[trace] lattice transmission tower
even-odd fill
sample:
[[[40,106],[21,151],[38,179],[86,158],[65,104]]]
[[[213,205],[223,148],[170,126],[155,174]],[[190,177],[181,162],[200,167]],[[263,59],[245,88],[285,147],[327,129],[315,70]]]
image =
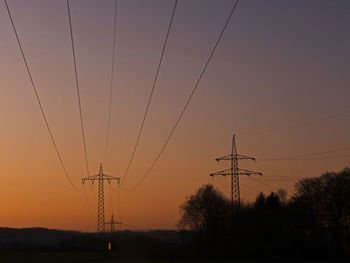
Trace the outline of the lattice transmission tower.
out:
[[[110,225],[110,230],[111,234],[115,232],[115,225],[121,225],[122,223],[118,221],[116,221],[115,222],[114,217],[112,213],[111,220],[110,222],[106,222],[105,224]]]
[[[104,183],[105,179],[110,184],[112,180],[117,180],[117,181],[119,185],[120,179],[120,178],[104,174],[103,171],[102,164],[100,164],[100,167],[99,174],[87,177],[82,179],[82,182],[84,185],[85,181],[91,181],[93,185],[95,181],[98,181],[98,190],[97,197],[98,195],[97,206],[97,231],[98,233],[103,232],[105,232],[105,225],[104,204]]]
[[[237,147],[235,137],[233,133],[231,154],[214,159],[218,162],[221,161],[226,160],[231,162],[231,167],[228,169],[220,171],[210,174],[212,177],[217,175],[226,176],[231,176],[231,193],[232,211],[235,205],[240,206],[240,194],[239,175],[262,175],[262,173],[239,168],[238,164],[238,160],[254,160],[256,158],[243,155],[237,154]]]

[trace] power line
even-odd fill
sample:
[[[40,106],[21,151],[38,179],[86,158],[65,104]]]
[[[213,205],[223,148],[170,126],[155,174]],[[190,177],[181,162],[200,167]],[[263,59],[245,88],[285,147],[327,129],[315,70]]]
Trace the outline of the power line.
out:
[[[135,155],[144,126],[148,113],[149,109],[153,96],[155,87],[157,82],[160,69],[162,63],[166,48],[168,40],[174,17],[177,5],[178,0],[175,0],[171,17],[166,35],[163,46],[159,62],[157,68],[152,87],[151,92],[149,96],[145,111],[143,118],[135,144],[133,149],[132,154],[125,172],[121,182],[120,185],[122,185],[125,180],[130,168]]]
[[[84,195],[88,210],[90,218],[92,222],[93,227],[95,223],[94,222],[94,221],[90,205],[87,195],[84,185],[84,183],[82,188],[83,188]]]
[[[309,179],[305,177],[306,178],[264,178],[265,181],[288,181],[286,182],[291,181],[293,182],[305,179]]]
[[[114,212],[113,203],[111,189],[110,184],[107,185],[109,185],[109,189],[108,193],[109,191],[110,203],[110,214],[112,218],[114,214]]]
[[[115,0],[114,3],[114,20],[113,39],[112,57],[111,74],[110,91],[109,96],[109,100],[108,113],[107,122],[106,137],[105,142],[104,157],[103,159],[105,162],[106,158],[108,149],[109,137],[110,129],[111,117],[112,101],[113,89],[114,75],[115,55],[116,36],[116,32],[117,10],[117,0]]]
[[[337,152],[342,151],[349,149],[350,149],[350,146],[345,146],[347,147],[343,147],[329,150],[325,151],[308,153],[300,155],[289,156],[280,158],[272,158],[260,159],[260,161],[274,161],[291,160],[303,160],[299,158],[314,156],[320,155]]]
[[[265,176],[261,179],[272,180],[280,180],[284,179],[293,180],[298,180],[307,179],[311,177],[295,176],[274,176],[268,175],[270,176],[263,175]],[[248,177],[242,177],[245,178],[250,178]]]
[[[95,194],[95,189],[94,182],[93,184],[90,180],[89,183],[89,185],[93,187],[90,188],[91,193],[92,192],[95,204],[96,202],[97,204],[97,197],[96,199],[97,191]]]
[[[79,192],[82,189],[79,189],[75,186],[71,180],[70,176],[68,173],[63,161],[62,157],[60,153],[49,124],[45,113],[35,84],[32,75],[26,58],[20,41],[19,36],[14,23],[13,17],[12,17],[10,9],[8,5],[7,0],[4,0],[9,17],[15,34],[20,51],[31,83],[33,89],[43,118],[47,129],[48,131],[55,151],[61,166],[68,181],[74,189],[75,190]]]
[[[271,173],[281,177],[287,177],[285,176],[280,172],[277,170],[267,166],[267,165],[261,162],[259,161],[261,160],[257,161],[257,162],[267,169],[273,172]]]
[[[254,178],[250,177],[249,178],[263,185],[271,190],[276,190],[277,188],[266,183]]]
[[[341,159],[350,157],[350,155],[338,155],[336,156],[332,156],[322,157],[308,158],[294,159],[297,160],[305,161],[316,160],[322,160],[337,159]]]
[[[267,169],[273,172],[271,173],[274,174],[280,177],[281,178],[292,178],[293,176],[292,177],[288,176],[284,176],[282,173],[277,170],[273,168],[268,166],[262,162],[261,163],[260,159],[256,160],[256,162],[257,162]],[[261,153],[264,154],[264,152],[255,146],[251,144],[246,141],[243,140],[245,144],[246,144],[256,151]],[[288,166],[289,170],[294,170],[295,172],[300,174],[300,172],[295,170],[295,168],[293,167],[289,167]],[[264,176],[264,179],[268,178],[269,180],[269,177]],[[300,177],[300,179],[305,179],[301,177]],[[271,177],[274,178],[279,178],[277,177]]]
[[[85,135],[83,120],[82,109],[81,104],[80,93],[78,77],[77,70],[76,57],[75,53],[74,42],[72,26],[71,16],[69,0],[67,0],[67,7],[69,22],[70,33],[72,50],[74,68],[75,78],[76,87],[78,102],[80,119],[81,129],[83,141],[83,145],[87,174],[89,177],[89,170],[87,153]]]
[[[285,176],[280,172],[267,166],[264,162],[264,160],[273,160],[271,159],[257,159],[259,160],[255,160],[258,162],[267,169],[271,170],[273,173],[277,175],[277,177],[273,176],[272,177],[268,177],[264,176],[264,181],[294,181],[306,179],[308,179],[311,177],[295,176]],[[304,157],[334,152],[344,150],[350,148],[350,147],[341,147],[343,148],[339,148],[326,151],[309,153],[307,154],[303,154],[300,156]],[[350,157],[350,155],[345,155],[341,156],[336,156],[326,157],[314,158],[292,159],[284,159],[280,158],[281,161],[302,160],[312,160],[337,158],[341,158]],[[244,141],[247,145],[259,152],[263,154],[264,154],[264,152],[260,150],[260,149],[245,141]],[[296,170],[294,169],[296,168],[288,166],[289,170],[290,169]],[[295,172],[301,174],[301,172],[297,171]],[[277,159],[272,159],[275,160]]]
[[[208,66],[213,56],[228,25],[235,10],[239,1],[240,0],[236,0],[234,3],[230,13],[224,25],[214,46],[199,76],[198,80],[197,80],[193,89],[181,112],[170,133],[162,147],[160,151],[143,177],[132,187],[126,190],[130,191],[134,189],[140,185],[147,177],[153,169],[166,147],[172,137],[180,122],[197,89],[202,78],[205,73]]]
[[[269,186],[266,183],[266,181],[270,181],[272,182],[277,181],[294,182],[298,180],[308,179],[310,177],[294,176],[286,176],[277,170],[272,168],[273,167],[268,166],[263,162],[259,159],[260,160],[255,160],[264,167],[269,170],[271,170],[272,174],[278,175],[276,176],[267,177],[269,176],[264,176],[265,186]],[[263,151],[262,151],[258,148],[245,141],[246,144],[257,151],[264,154]],[[289,171],[290,170],[294,170],[296,174],[301,174],[301,172],[295,170],[295,168],[293,167],[288,166]],[[257,182],[261,183],[260,181]]]
[[[111,192],[114,191],[118,191],[118,204],[116,208],[117,212],[119,212],[117,215],[117,220],[119,216],[119,221],[122,222],[123,222],[122,206],[121,203],[121,193],[119,185],[114,190],[112,186],[110,186],[110,190]],[[119,208],[119,211],[118,210]]]
[[[121,194],[120,188],[118,188],[118,196],[119,212],[119,221],[123,222],[123,216],[122,209]]]
[[[344,148],[340,148],[327,151],[320,152],[316,152],[307,154],[303,154],[302,157],[305,157],[303,158],[297,158],[289,159],[281,158],[261,159],[255,160],[258,162],[267,169],[271,170],[272,171],[276,174],[281,176],[284,177],[281,173],[276,170],[271,168],[272,167],[267,166],[265,162],[270,161],[305,161],[314,160],[333,159],[337,159],[350,157],[350,155],[333,156],[325,157],[305,158],[310,155],[310,156],[328,153],[330,153],[343,150],[350,148],[350,147],[342,147]],[[247,145],[259,152],[263,154],[265,153],[259,149],[258,148],[243,140]],[[301,174],[301,172],[296,170],[294,166],[287,166],[284,162],[284,166],[288,168],[290,170],[294,170],[295,173],[297,173]]]
[[[335,160],[349,158],[350,156],[350,155],[339,155],[335,156],[320,157],[310,158],[303,158],[285,159],[280,159],[266,160],[262,160],[262,162],[273,161],[306,161],[326,160]]]
[[[287,159],[281,159],[275,160],[277,159],[271,160],[262,160],[265,161],[305,161],[322,160],[338,159],[349,158],[350,156],[350,154],[346,155],[341,155],[331,156],[321,157],[307,158],[303,158]]]
[[[239,135],[256,135],[269,133],[273,133],[291,129],[310,125],[327,120],[332,119],[338,118],[342,116],[346,115],[350,113],[350,109],[343,111],[330,114],[324,116],[313,120],[309,120],[304,122],[283,126],[275,128],[265,129],[266,130],[251,131],[239,133]]]
[[[112,191],[111,186],[112,185],[108,184],[109,188],[110,203],[110,211],[111,215],[115,213],[113,213],[114,209],[113,204]]]
[[[260,159],[259,160],[255,160],[258,162],[267,169],[272,171],[273,173],[277,175],[277,177],[273,176],[270,177],[264,176],[264,182],[262,182],[258,180],[255,179],[255,182],[256,181],[266,186],[271,188],[273,190],[278,188],[273,187],[270,185],[266,183],[266,181],[275,182],[294,182],[299,180],[308,179],[311,177],[293,176],[285,176],[280,172],[268,166]],[[257,151],[264,154],[264,152],[260,150],[260,149],[245,141],[246,144]],[[288,166],[289,169],[295,171],[295,173],[297,173],[301,174],[301,172],[295,170],[295,168],[293,167]],[[254,178],[250,178],[252,179],[254,180]]]
[[[245,184],[241,184],[241,187],[243,191],[247,191],[253,194],[256,194],[256,192],[260,192],[260,190],[258,190],[258,189],[251,186],[249,186]],[[250,191],[248,190],[249,188],[250,190]]]
[[[267,182],[265,181],[270,182],[268,181],[273,182],[294,182],[306,179],[310,179],[306,177],[301,177],[303,178],[263,178],[264,182]]]

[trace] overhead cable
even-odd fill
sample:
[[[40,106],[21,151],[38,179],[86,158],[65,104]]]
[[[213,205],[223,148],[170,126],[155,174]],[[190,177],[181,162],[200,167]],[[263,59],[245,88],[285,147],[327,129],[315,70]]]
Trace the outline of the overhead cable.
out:
[[[161,150],[159,152],[149,168],[141,179],[132,187],[128,189],[125,190],[130,191],[137,187],[146,179],[153,169],[164,151],[169,142],[178,126],[193,97],[211,61],[215,52],[230,21],[233,14],[236,9],[239,0],[235,0],[234,3],[230,13],[220,33],[218,38],[215,43],[205,64],[187,100],[183,108],[170,133],[162,146]]]
[[[9,17],[15,34],[20,51],[27,71],[33,90],[43,118],[45,124],[50,136],[51,140],[53,146],[57,156],[60,164],[68,181],[73,188],[75,190],[79,192],[82,189],[79,189],[74,185],[66,168],[64,164],[63,159],[61,155],[55,140],[53,133],[51,129],[48,121],[42,104],[35,84],[28,64],[26,57],[24,53],[20,39],[17,31],[15,25],[10,9],[8,5],[7,0],[4,0]]]

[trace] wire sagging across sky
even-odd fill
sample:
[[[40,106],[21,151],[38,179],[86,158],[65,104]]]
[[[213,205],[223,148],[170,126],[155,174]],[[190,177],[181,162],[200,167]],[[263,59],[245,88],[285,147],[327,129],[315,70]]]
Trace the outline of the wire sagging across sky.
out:
[[[50,136],[51,140],[53,146],[57,156],[60,164],[68,181],[75,191],[81,191],[81,189],[79,189],[74,185],[68,172],[64,164],[63,159],[61,155],[57,145],[50,126],[48,121],[42,104],[35,84],[28,64],[26,57],[24,53],[20,39],[9,7],[7,1],[8,0],[4,0],[5,5],[11,22],[12,27],[14,31],[19,48],[26,68],[33,90],[43,118],[45,124]]]
[[[125,190],[130,191],[134,189],[140,185],[147,177],[151,172],[161,156],[173,135],[179,124],[192,99],[202,79],[217,48],[227,27],[238,4],[239,0],[235,0],[233,5],[228,17],[218,37],[202,70],[184,106],[170,133],[156,157],[149,168],[141,179],[132,187]]]
[[[89,170],[87,153],[85,135],[84,125],[82,111],[80,93],[79,82],[77,70],[76,58],[75,51],[73,34],[71,16],[70,7],[70,3],[69,5],[70,0],[67,0],[67,7],[69,23],[72,52],[73,57],[74,71],[76,87],[78,101],[80,120],[81,128],[83,143],[83,147],[85,159],[86,168],[88,177],[90,175]]]
[[[252,131],[242,132],[238,134],[244,136],[244,135],[248,136],[253,135],[251,136],[269,133],[274,133],[292,129],[306,126],[315,124],[320,122],[338,118],[343,116],[346,115],[350,114],[350,110],[348,108],[347,110],[338,112],[320,117],[316,119],[306,121],[298,123],[288,125],[275,128],[270,128],[262,130]]]
[[[164,42],[161,54],[158,64],[152,87],[151,90],[146,107],[137,138],[133,149],[132,154],[126,169],[123,177],[121,181],[120,186],[123,184],[127,176],[134,158],[137,149],[142,133],[149,109],[153,96],[155,88],[157,83],[158,77],[163,60],[170,32],[173,22],[177,5],[178,0],[175,0],[169,24]]]
[[[308,153],[299,155],[290,156],[278,158],[272,158],[260,159],[260,161],[276,161],[293,160],[306,160],[311,159],[312,161],[312,158],[305,158],[308,157],[317,156],[341,151],[348,150],[350,149],[350,146],[346,146],[346,147],[337,148],[324,151]],[[348,157],[346,156],[339,156],[342,157]],[[321,158],[321,157],[314,157],[317,158]],[[322,158],[326,158],[327,157],[323,157]],[[333,155],[332,157],[334,157]]]
[[[107,123],[106,134],[104,151],[104,155],[103,159],[105,163],[108,150],[109,137],[110,133],[111,114],[112,108],[113,87],[114,81],[115,61],[116,41],[116,36],[117,16],[117,0],[115,0],[114,3],[114,20],[113,35],[112,54],[111,75],[111,79],[109,93],[109,99],[108,110]]]

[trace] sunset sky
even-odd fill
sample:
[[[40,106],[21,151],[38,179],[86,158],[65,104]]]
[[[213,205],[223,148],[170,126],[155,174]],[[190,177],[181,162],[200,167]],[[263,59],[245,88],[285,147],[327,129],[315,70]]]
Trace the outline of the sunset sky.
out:
[[[230,153],[232,134],[236,133],[239,153],[256,157],[257,161],[241,161],[240,167],[263,172],[263,177],[241,177],[241,199],[251,202],[260,191],[267,193],[283,188],[291,195],[294,190],[295,177],[313,177],[327,171],[339,171],[350,163],[350,1],[256,0],[241,0],[193,99],[172,139],[155,168],[143,183],[133,191],[119,191],[111,191],[107,184],[105,190],[106,220],[110,218],[112,206],[115,217],[123,222],[122,229],[174,229],[179,216],[179,205],[203,184],[212,183],[228,197],[230,193],[229,178],[209,177],[210,173],[228,168],[230,163],[216,163],[215,158]],[[4,3],[0,3],[0,159],[1,173],[0,196],[0,227],[43,227],[89,231],[96,231],[96,183],[94,189],[85,184],[90,213],[83,192],[77,193],[68,183],[56,156],[31,86]],[[7,0],[11,11],[49,122],[65,163],[75,185],[81,187],[81,178],[86,176],[66,4],[66,0]],[[233,5],[232,0],[179,0],[153,99],[138,150],[124,186],[128,188],[134,186],[146,172],[171,130],[201,71]],[[118,0],[115,80],[114,84],[110,144],[104,170],[106,174],[122,177],[130,158],[149,95],[174,2],[170,0]],[[96,175],[103,158],[107,118],[112,52],[114,0],[71,0],[71,9],[89,164],[91,173]],[[328,154],[308,156],[307,160],[266,160],[329,151]]]

